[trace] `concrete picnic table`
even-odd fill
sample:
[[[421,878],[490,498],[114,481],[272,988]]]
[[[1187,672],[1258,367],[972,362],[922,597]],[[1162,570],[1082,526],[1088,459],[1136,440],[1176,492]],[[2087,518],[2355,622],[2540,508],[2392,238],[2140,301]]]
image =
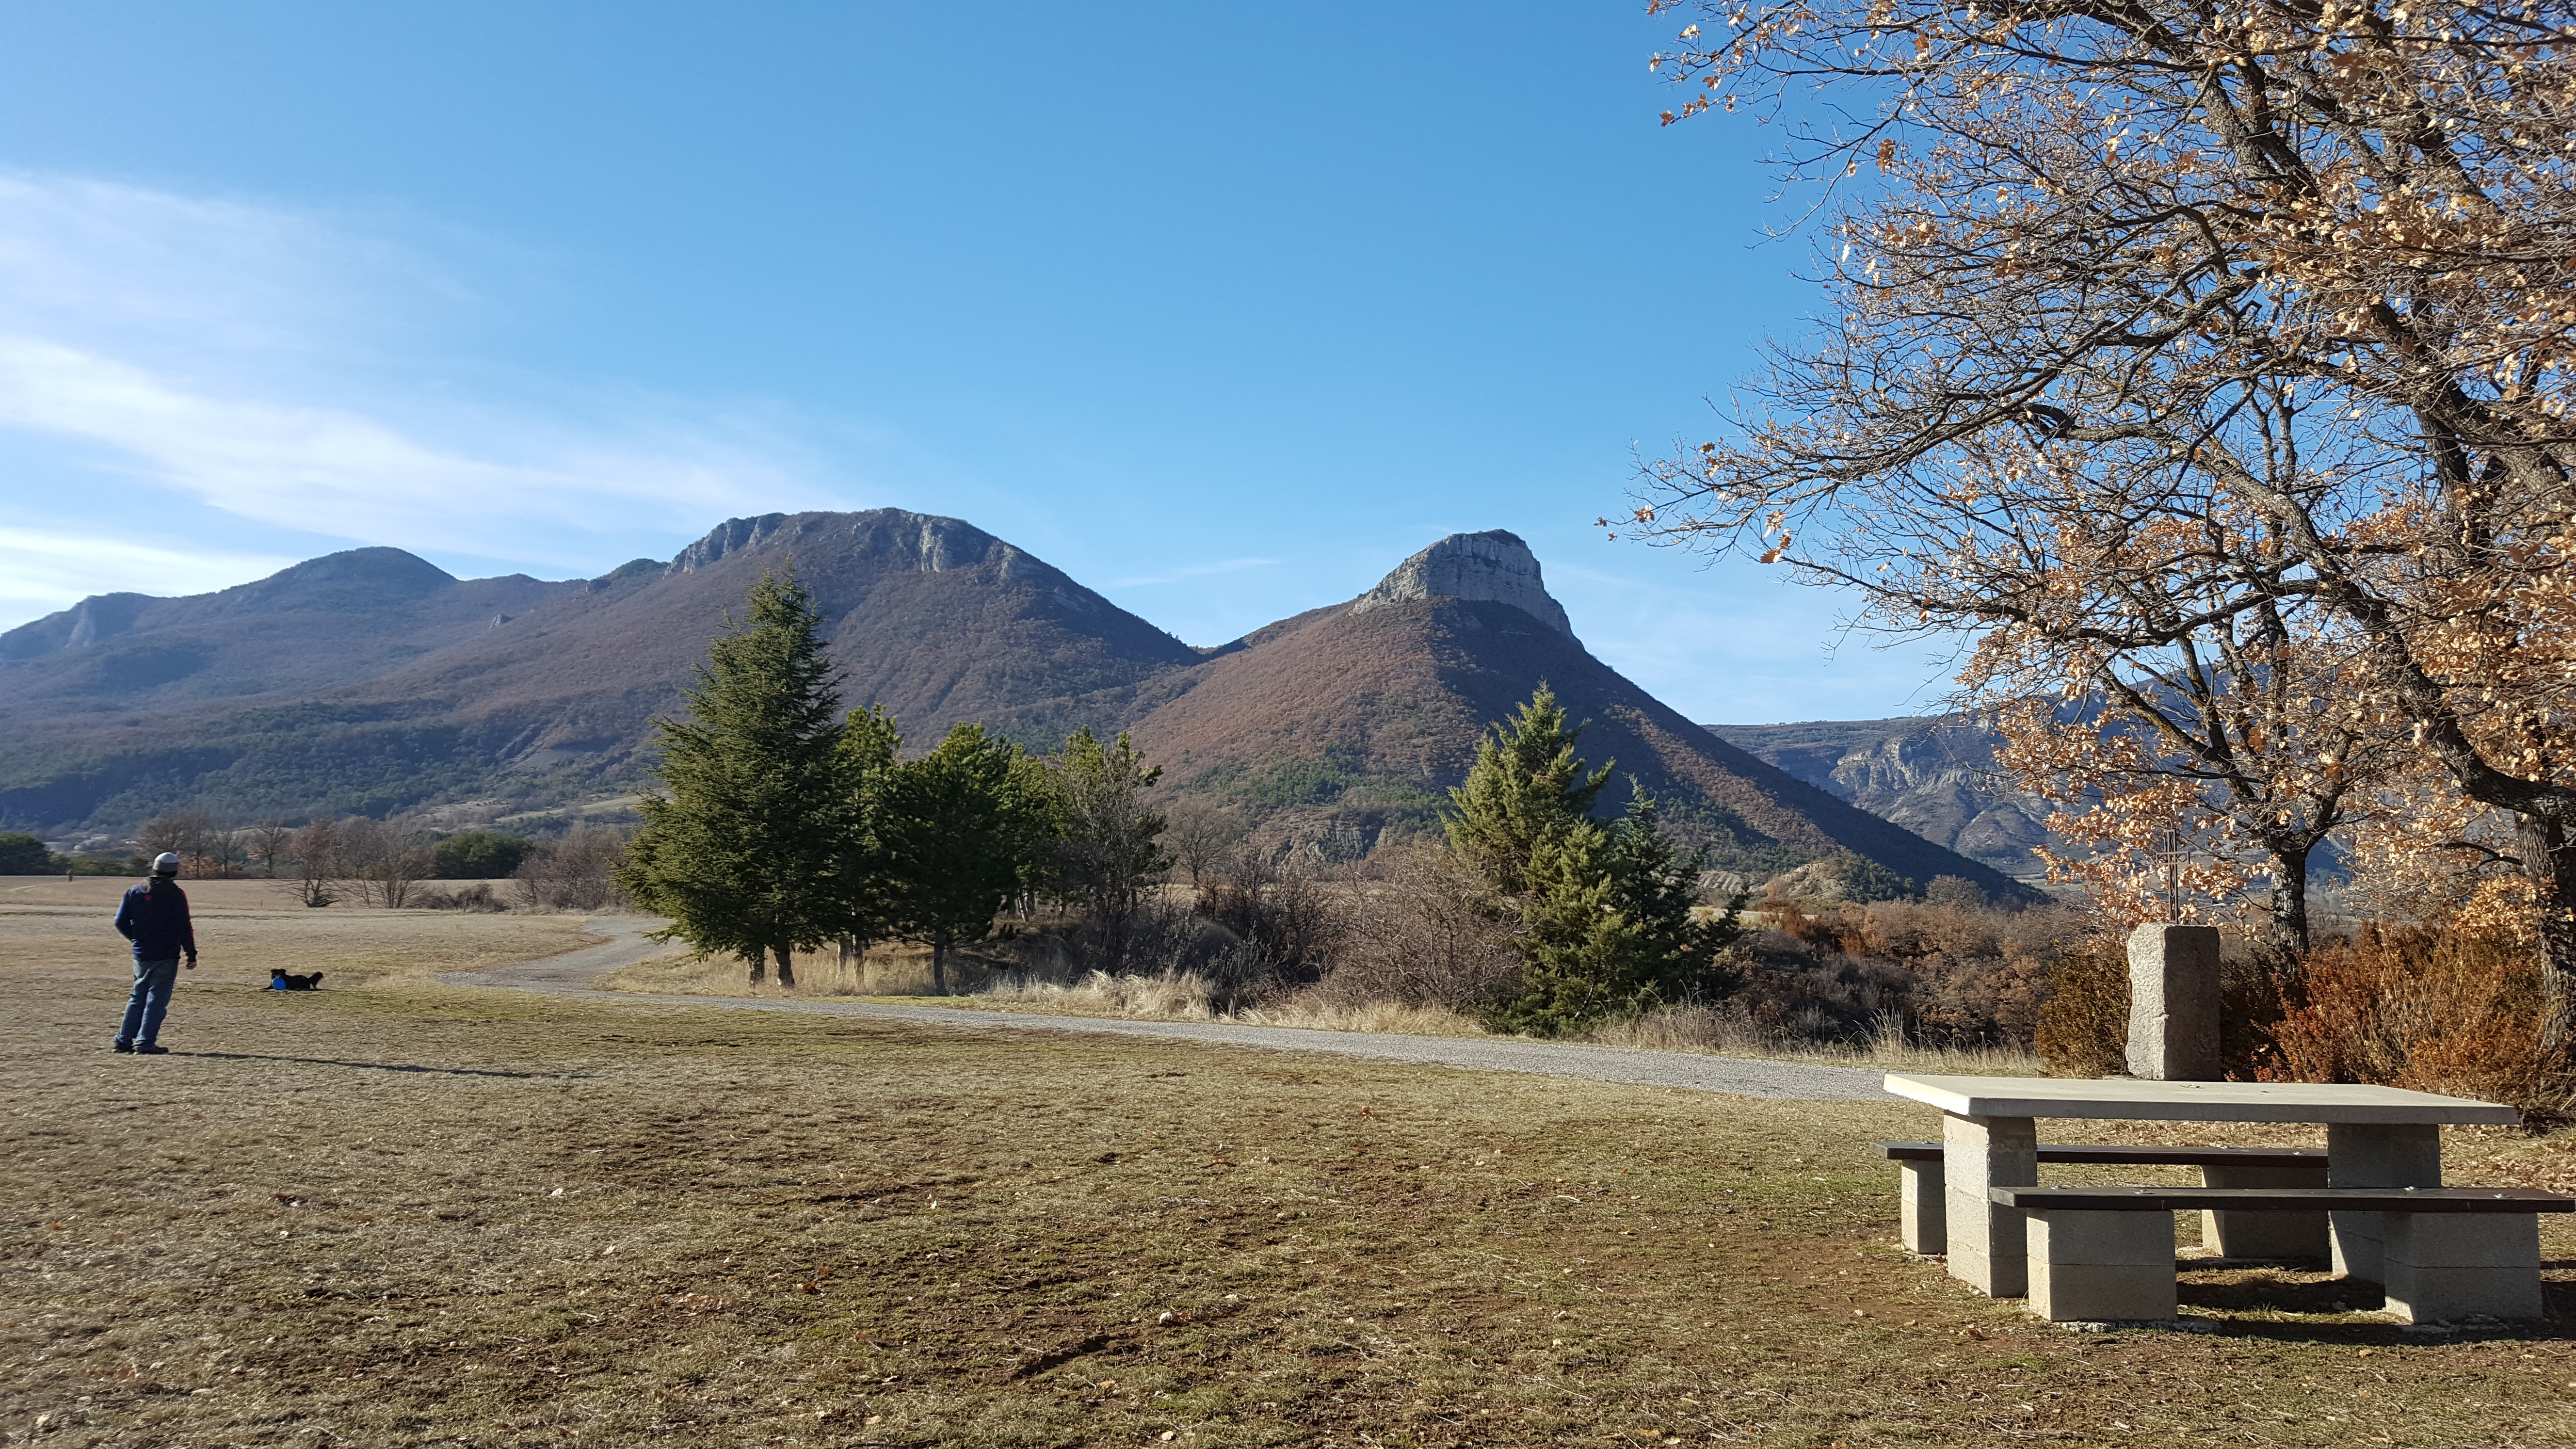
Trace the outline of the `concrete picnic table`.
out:
[[[2385,1086],[2211,1081],[2098,1080],[1891,1074],[1882,1083],[1891,1094],[1938,1108],[1945,1114],[1943,1162],[1949,1273],[1998,1298],[2027,1296],[2026,1220],[2020,1211],[1993,1203],[1989,1189],[2037,1184],[2037,1118],[2308,1123],[2327,1126],[2328,1182],[2337,1189],[2441,1186],[2439,1127],[2444,1124],[2514,1124],[2520,1117],[2513,1107]],[[2331,1215],[2335,1271],[2357,1279],[2379,1281],[2382,1274],[2382,1213],[2338,1211]]]

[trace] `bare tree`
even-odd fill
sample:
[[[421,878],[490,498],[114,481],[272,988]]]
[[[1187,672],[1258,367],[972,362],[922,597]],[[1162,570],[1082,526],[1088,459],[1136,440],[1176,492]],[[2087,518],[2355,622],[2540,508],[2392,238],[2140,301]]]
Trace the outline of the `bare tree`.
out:
[[[1178,867],[1187,871],[1192,888],[1201,888],[1207,875],[1226,862],[1248,829],[1238,810],[1194,795],[1177,800],[1166,811],[1162,843]]]
[[[273,815],[249,829],[244,837],[249,857],[259,861],[264,875],[274,878],[279,857],[290,854],[296,832],[294,828]]]
[[[226,833],[211,814],[200,810],[188,809],[166,812],[144,823],[138,833],[138,846],[147,857],[169,852],[180,856],[182,872],[196,879],[221,874],[227,856]]]
[[[343,893],[338,883],[349,874],[341,839],[341,822],[321,816],[294,833],[290,849],[298,868],[295,886],[296,897],[307,907],[316,908],[331,906]]]
[[[552,842],[539,842],[513,874],[514,895],[522,910],[597,911],[622,901],[613,873],[624,860],[628,835],[610,827],[581,825]]]
[[[2266,791],[2311,829],[2354,740],[2397,738],[2470,801],[2509,813],[2549,979],[2548,1038],[2566,1047],[2576,972],[2576,603],[2568,593],[2576,326],[2564,279],[2576,262],[2576,186],[2569,183],[2576,68],[2562,13],[2443,3],[2080,4],[2070,0],[1960,8],[1938,0],[1794,0],[1753,11],[1712,4],[1658,65],[1697,92],[1671,119],[1830,87],[1839,103],[1833,127],[1784,127],[1787,172],[1822,184],[1830,313],[1820,339],[1780,356],[1729,434],[1655,464],[1634,528],[1649,538],[1744,550],[1858,594],[1863,627],[1975,638],[1968,682],[2102,700],[2249,816]],[[2259,737],[2207,717],[2159,722],[2161,688],[2229,648],[2251,652],[2215,699],[2279,689]],[[1833,189],[1867,165],[1881,176],[1866,192]]]
[[[355,889],[362,903],[386,909],[400,909],[409,904],[416,884],[429,877],[433,868],[432,846],[419,833],[365,817],[353,817],[337,822],[334,841],[340,878]]]

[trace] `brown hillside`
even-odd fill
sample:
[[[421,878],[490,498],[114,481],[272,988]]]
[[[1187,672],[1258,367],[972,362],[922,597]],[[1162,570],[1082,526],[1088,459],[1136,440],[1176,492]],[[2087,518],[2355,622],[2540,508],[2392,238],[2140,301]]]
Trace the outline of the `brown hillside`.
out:
[[[462,719],[509,725],[511,761],[550,765],[591,757],[610,768],[636,760],[651,716],[681,708],[679,691],[762,570],[795,569],[825,620],[850,705],[884,704],[916,743],[931,741],[955,722],[999,719],[1047,702],[1127,688],[1198,659],[1195,651],[1022,551],[960,521],[887,509],[855,514],[814,513],[729,521],[658,572],[597,580],[585,591],[389,676],[362,693],[381,699],[440,699]]]
[[[2020,893],[1996,873],[1834,798],[1738,750],[1665,706],[1593,656],[1575,638],[1506,603],[1435,597],[1382,605],[1360,613],[1346,605],[1301,615],[1196,668],[1193,685],[1137,722],[1136,737],[1180,789],[1237,797],[1253,807],[1347,813],[1361,831],[1403,823],[1405,796],[1427,804],[1463,779],[1486,722],[1509,714],[1545,681],[1585,729],[1581,748],[1594,765],[1615,760],[1618,774],[1601,804],[1617,809],[1634,777],[1675,816],[1708,827],[1719,844],[1717,864],[1765,872],[1834,853],[1858,853],[1920,882],[1937,875],[1967,875],[2008,896]]]
[[[1202,656],[1033,557],[958,520],[883,510],[731,519],[666,565],[642,559],[591,581],[457,580],[399,549],[368,549],[310,562],[244,588],[178,601],[106,595],[0,637],[0,824],[69,839],[126,828],[157,811],[188,803],[243,817],[353,811],[380,814],[434,801],[482,798],[539,805],[637,782],[652,716],[681,706],[680,689],[761,568],[794,565],[827,617],[852,704],[885,703],[921,741],[962,720],[1064,716],[1068,701],[1093,700],[1084,719],[1114,725],[1139,686]]]

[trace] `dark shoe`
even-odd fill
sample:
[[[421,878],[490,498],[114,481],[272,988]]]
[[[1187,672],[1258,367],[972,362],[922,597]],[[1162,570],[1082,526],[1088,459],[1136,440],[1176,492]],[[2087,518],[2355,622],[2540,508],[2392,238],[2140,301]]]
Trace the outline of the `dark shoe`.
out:
[[[132,1051],[136,1054],[148,1054],[152,1055],[169,1054],[169,1048],[150,1043],[141,1043],[133,1047]]]
[[[120,1040],[112,1043],[112,1050],[119,1054],[131,1054],[135,1048],[127,1041]]]

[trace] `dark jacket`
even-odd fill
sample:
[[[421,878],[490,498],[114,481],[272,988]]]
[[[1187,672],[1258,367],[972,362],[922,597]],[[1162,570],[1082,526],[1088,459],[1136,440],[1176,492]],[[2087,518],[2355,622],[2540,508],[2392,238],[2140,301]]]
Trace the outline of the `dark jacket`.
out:
[[[174,880],[159,880],[132,887],[126,892],[114,923],[116,930],[134,944],[135,959],[149,961],[176,959],[183,954],[192,959],[197,955],[187,899]]]

